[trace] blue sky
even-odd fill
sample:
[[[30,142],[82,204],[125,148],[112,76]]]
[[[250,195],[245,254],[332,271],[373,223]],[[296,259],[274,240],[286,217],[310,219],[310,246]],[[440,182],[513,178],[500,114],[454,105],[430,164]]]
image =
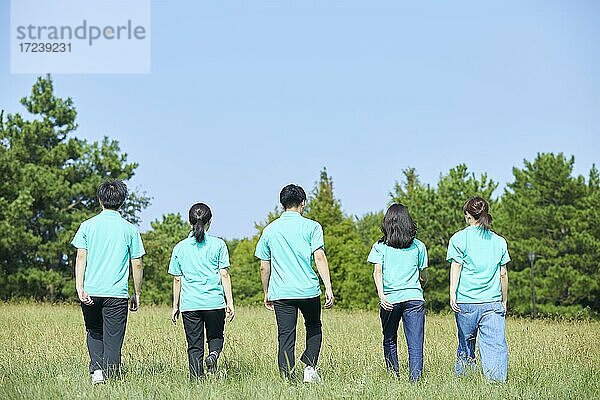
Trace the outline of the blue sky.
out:
[[[56,94],[73,97],[79,113],[77,136],[97,141],[105,135],[117,139],[131,160],[141,163],[131,185],[145,190],[154,200],[143,214],[142,230],[166,212],[186,213],[190,205],[201,200],[213,208],[213,233],[230,238],[254,233],[253,222],[261,220],[276,206],[280,187],[293,181],[310,190],[322,167],[327,167],[346,212],[359,215],[386,207],[392,187],[405,167],[415,167],[424,182],[435,183],[439,175],[458,163],[466,163],[476,173],[486,172],[503,186],[512,176],[511,169],[542,151],[563,152],[576,157],[576,173],[586,174],[592,164],[600,162],[600,1],[409,2],[389,1],[339,2],[307,1],[152,1],[152,73],[145,75],[54,75]],[[12,112],[21,111],[18,99],[29,93],[35,75],[11,75],[8,56],[9,18],[8,0],[0,0],[0,107]]]

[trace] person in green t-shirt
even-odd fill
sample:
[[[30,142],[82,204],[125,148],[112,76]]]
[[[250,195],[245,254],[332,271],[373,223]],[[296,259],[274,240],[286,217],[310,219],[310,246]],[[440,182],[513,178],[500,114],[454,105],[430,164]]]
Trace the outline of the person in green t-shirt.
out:
[[[427,252],[425,245],[416,238],[417,228],[407,208],[401,204],[393,204],[388,209],[384,217],[381,229],[384,236],[374,244],[367,261],[374,264],[374,280],[380,300],[380,317],[382,325],[384,357],[387,369],[397,376],[399,372],[397,349],[397,335],[400,321],[402,320],[408,349],[409,361],[409,380],[414,383],[421,378],[423,367],[423,351],[425,312],[422,285],[426,282]]]
[[[325,309],[333,306],[334,300],[328,264],[324,249],[323,230],[319,223],[302,216],[306,202],[306,192],[299,186],[291,184],[284,187],[280,194],[280,202],[285,210],[280,217],[265,227],[257,244],[255,256],[261,260],[261,276],[264,293],[264,303],[267,309],[275,312],[278,329],[278,363],[281,375],[286,378],[291,378],[295,362],[296,323],[299,309],[304,318],[306,330],[306,348],[300,360],[306,365],[304,371],[304,382],[313,383],[321,380],[316,368],[322,341],[322,333],[319,279],[312,266],[314,260],[325,287]]]
[[[134,293],[131,299],[131,311],[135,311],[139,308],[143,271],[141,258],[145,253],[139,232],[134,225],[123,219],[118,211],[124,203],[127,196],[127,186],[121,181],[107,181],[100,185],[97,192],[98,200],[103,209],[101,213],[83,222],[76,233],[72,243],[77,249],[75,272],[77,293],[80,301],[87,333],[87,344],[90,357],[89,368],[93,384],[101,383],[118,371],[121,364],[121,351],[124,339],[128,314],[128,303],[129,293],[128,288],[129,266],[133,269]]]
[[[508,279],[506,265],[510,260],[506,239],[491,231],[492,218],[487,201],[480,197],[472,197],[463,206],[467,227],[453,235],[449,242],[446,260],[451,263],[450,282],[450,305],[455,314],[458,333],[458,346],[455,373],[460,376],[475,368],[475,345],[477,339],[484,376],[491,381],[507,381],[508,351],[505,334],[505,316],[507,304]]]
[[[204,375],[204,362],[209,373],[216,372],[218,358],[223,349],[225,319],[227,315],[232,321],[235,314],[229,270],[230,265],[227,246],[223,240],[205,233],[211,225],[212,213],[209,207],[203,203],[196,203],[189,209],[189,222],[193,228],[190,235],[174,247],[168,271],[173,277],[173,306],[170,320],[175,324],[181,312],[188,348],[188,357],[190,376],[193,380]],[[204,361],[204,333],[205,328],[209,353]]]

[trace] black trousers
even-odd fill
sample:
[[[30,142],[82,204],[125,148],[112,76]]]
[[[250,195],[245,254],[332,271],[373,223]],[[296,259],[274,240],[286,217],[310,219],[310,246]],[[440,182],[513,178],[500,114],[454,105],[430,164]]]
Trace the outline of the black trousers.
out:
[[[104,370],[105,376],[109,377],[119,369],[121,362],[121,351],[125,334],[128,311],[128,298],[98,297],[91,297],[93,301],[93,305],[89,305],[81,304],[85,325],[87,332],[87,343],[90,359],[89,369],[90,373],[99,369]]]
[[[307,365],[315,367],[317,364],[322,342],[321,306],[319,296],[313,298],[299,299],[291,299],[277,300],[273,302],[278,329],[278,364],[280,372],[284,377],[290,377],[295,364],[295,354],[296,328],[298,313],[299,309],[304,318],[306,331],[306,347],[304,352],[301,357],[301,361]]]
[[[204,350],[204,331],[205,327],[209,353],[215,352],[219,355],[223,349],[224,337],[225,315],[225,309],[186,311],[182,312],[182,318],[188,346],[188,356],[190,375],[192,378],[202,376],[204,372],[203,364]]]

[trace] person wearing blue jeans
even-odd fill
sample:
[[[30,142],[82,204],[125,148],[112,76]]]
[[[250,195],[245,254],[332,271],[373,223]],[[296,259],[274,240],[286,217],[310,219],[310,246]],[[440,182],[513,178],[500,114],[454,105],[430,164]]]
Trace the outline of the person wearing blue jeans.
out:
[[[483,373],[489,381],[505,382],[507,378],[508,360],[508,349],[505,333],[505,317],[507,302],[508,280],[506,265],[510,260],[505,239],[491,231],[491,217],[488,203],[480,197],[473,197],[466,202],[463,209],[468,227],[454,234],[450,240],[447,255],[447,261],[451,262],[450,283],[450,305],[455,314],[458,333],[458,345],[455,372],[459,377],[476,368],[475,344],[478,343]]]
[[[406,207],[401,204],[393,204],[387,211],[382,224],[383,237],[374,244],[368,257],[368,262],[374,264],[374,279],[380,300],[380,317],[382,325],[384,358],[387,369],[395,375],[399,376],[399,368],[397,350],[397,334],[400,322],[402,319],[409,357],[409,378],[412,383],[421,379],[423,368],[423,352],[425,313],[422,285],[426,282],[427,252],[425,245],[416,238],[416,227]]]

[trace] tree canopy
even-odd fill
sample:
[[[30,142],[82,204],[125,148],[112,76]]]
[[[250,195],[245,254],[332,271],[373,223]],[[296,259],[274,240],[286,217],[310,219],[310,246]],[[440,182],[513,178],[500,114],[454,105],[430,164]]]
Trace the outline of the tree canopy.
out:
[[[429,280],[425,288],[426,305],[431,311],[448,311],[448,264],[445,259],[449,237],[465,226],[462,205],[471,196],[479,195],[489,200],[494,230],[507,239],[512,260],[509,266],[509,310],[518,316],[532,313],[530,253],[535,255],[534,273],[539,312],[546,316],[600,317],[600,173],[594,165],[586,177],[573,175],[575,159],[561,154],[539,153],[533,161],[523,160],[523,166],[513,167],[513,177],[501,193],[496,193],[499,185],[484,174],[476,176],[464,163],[453,167],[433,184],[422,183],[415,168],[406,168],[389,194],[389,203],[400,202],[407,206],[418,227],[417,237],[427,245],[429,256]],[[74,251],[69,244],[79,224],[100,210],[96,195],[97,186],[105,179],[131,180],[138,165],[128,161],[117,141],[107,139],[91,143],[75,136],[77,112],[70,98],[55,97],[52,78],[38,77],[29,96],[20,100],[28,115],[0,113],[0,298],[74,299],[73,265]],[[372,278],[372,267],[366,260],[371,247],[381,236],[380,228],[386,205],[362,216],[347,215],[335,192],[333,179],[324,167],[310,192],[304,215],[321,223],[338,308],[377,309],[378,301]],[[189,234],[190,226],[179,214],[167,214],[150,224],[152,229],[142,235],[146,249],[144,293],[147,302],[166,303],[171,302],[171,277],[166,273],[173,246]],[[257,226],[253,236],[227,241],[230,253],[234,297],[240,304],[258,304],[262,301],[259,262],[253,255],[261,230],[280,215],[281,210],[276,206]],[[149,198],[134,189],[121,213],[130,221],[138,223],[140,211],[149,204]]]
[[[27,119],[20,114],[0,114],[0,222],[2,232],[0,243],[0,297],[4,299],[14,297],[32,297],[40,299],[50,299],[72,297],[74,285],[71,279],[73,251],[69,244],[79,224],[100,210],[96,195],[96,189],[103,180],[110,179],[130,180],[138,164],[128,162],[126,154],[121,152],[117,141],[106,138],[101,142],[91,143],[73,136],[77,128],[76,119],[77,113],[71,98],[63,99],[54,96],[53,83],[50,77],[40,77],[34,84],[30,95],[20,100],[31,118]],[[149,198],[132,190],[122,213],[131,221],[137,223],[140,210],[149,205]]]

